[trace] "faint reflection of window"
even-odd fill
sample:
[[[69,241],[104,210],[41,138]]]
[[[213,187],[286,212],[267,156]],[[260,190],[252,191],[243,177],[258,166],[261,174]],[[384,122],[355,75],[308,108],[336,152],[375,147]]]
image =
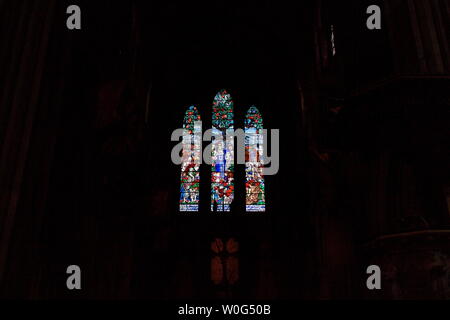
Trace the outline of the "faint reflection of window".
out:
[[[213,254],[211,261],[211,278],[212,282],[216,285],[233,285],[238,281],[239,277],[239,261],[237,255],[239,248],[239,243],[232,238],[228,239],[225,244],[220,238],[216,238],[211,242],[211,247]]]

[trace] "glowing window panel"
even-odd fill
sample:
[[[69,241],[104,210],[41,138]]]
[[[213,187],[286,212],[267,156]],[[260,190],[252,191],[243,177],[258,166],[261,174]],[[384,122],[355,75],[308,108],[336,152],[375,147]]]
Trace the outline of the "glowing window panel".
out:
[[[195,106],[190,106],[185,114],[183,125],[183,146],[182,159],[181,178],[180,201],[180,212],[197,212],[199,209],[200,170],[201,142],[202,129],[200,116]]]
[[[263,137],[262,133],[263,127],[263,120],[260,113],[256,107],[252,106],[247,113],[245,121],[245,148],[246,170],[246,212],[265,212],[265,186],[263,172]]]
[[[334,26],[332,24],[331,26],[331,39],[332,55],[334,56],[336,55],[335,38]]]
[[[231,206],[234,196],[234,140],[233,135],[234,131],[233,118],[233,102],[230,95],[226,90],[222,90],[214,97],[212,112],[212,131],[213,135],[212,142],[212,153],[211,151],[212,161],[211,188],[211,211],[222,212],[227,212],[231,211]]]

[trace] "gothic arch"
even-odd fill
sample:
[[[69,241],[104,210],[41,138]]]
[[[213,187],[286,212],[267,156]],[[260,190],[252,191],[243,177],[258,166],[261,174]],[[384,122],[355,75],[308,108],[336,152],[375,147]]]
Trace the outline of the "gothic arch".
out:
[[[224,212],[229,212],[231,204],[234,198],[234,140],[233,135],[234,131],[233,114],[233,102],[229,93],[225,90],[221,90],[215,97],[213,102],[212,119],[212,131],[213,135],[212,142],[212,152],[211,195],[211,211]]]

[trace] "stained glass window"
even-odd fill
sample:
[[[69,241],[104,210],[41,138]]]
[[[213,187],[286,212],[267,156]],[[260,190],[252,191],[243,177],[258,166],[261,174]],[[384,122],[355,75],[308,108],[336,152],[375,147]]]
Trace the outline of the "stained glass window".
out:
[[[190,106],[186,112],[183,124],[183,142],[182,164],[181,181],[180,204],[180,211],[187,212],[195,212],[199,210],[199,196],[200,174],[201,147],[202,129],[200,116],[195,106]]]
[[[263,163],[262,159],[263,153],[263,137],[262,133],[263,127],[263,120],[260,113],[256,107],[252,106],[248,111],[245,120],[245,147],[246,169],[246,212],[261,212],[265,211],[265,186],[263,174]]]
[[[224,89],[215,96],[213,104],[212,123],[213,138],[212,139],[212,165],[211,188],[211,211],[224,212],[230,211],[230,207],[234,197],[234,139],[233,135],[234,131],[233,120],[233,102],[230,95]]]

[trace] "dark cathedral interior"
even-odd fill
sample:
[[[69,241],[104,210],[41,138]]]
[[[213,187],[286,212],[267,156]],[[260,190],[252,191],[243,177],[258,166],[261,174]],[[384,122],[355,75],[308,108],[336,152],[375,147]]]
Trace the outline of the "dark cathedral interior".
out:
[[[190,1],[108,0],[0,0],[0,297],[4,299],[112,299],[181,300],[185,299],[324,300],[441,300],[450,299],[450,2],[446,0],[305,0],[282,4],[276,0],[211,1],[204,5]],[[213,97],[224,88],[233,97],[235,128],[242,128],[248,107],[256,105],[264,120],[264,129],[279,129],[279,173],[265,177],[266,212],[245,212],[246,190],[244,165],[236,164],[234,198],[230,212],[210,212],[211,166],[201,164],[199,212],[180,212],[180,166],[171,161],[172,131],[182,127],[186,108],[195,104],[202,118],[204,129],[210,128]],[[82,290],[67,290],[67,266],[78,265],[82,271]],[[68,5],[81,7],[81,30],[69,30],[66,25]],[[367,268],[373,264],[381,269],[381,290],[367,289]],[[218,254],[222,260],[232,259],[233,274],[218,279],[213,260]],[[381,8],[381,29],[367,28],[367,7],[375,4]],[[227,250],[214,250],[214,240],[226,243]]]

